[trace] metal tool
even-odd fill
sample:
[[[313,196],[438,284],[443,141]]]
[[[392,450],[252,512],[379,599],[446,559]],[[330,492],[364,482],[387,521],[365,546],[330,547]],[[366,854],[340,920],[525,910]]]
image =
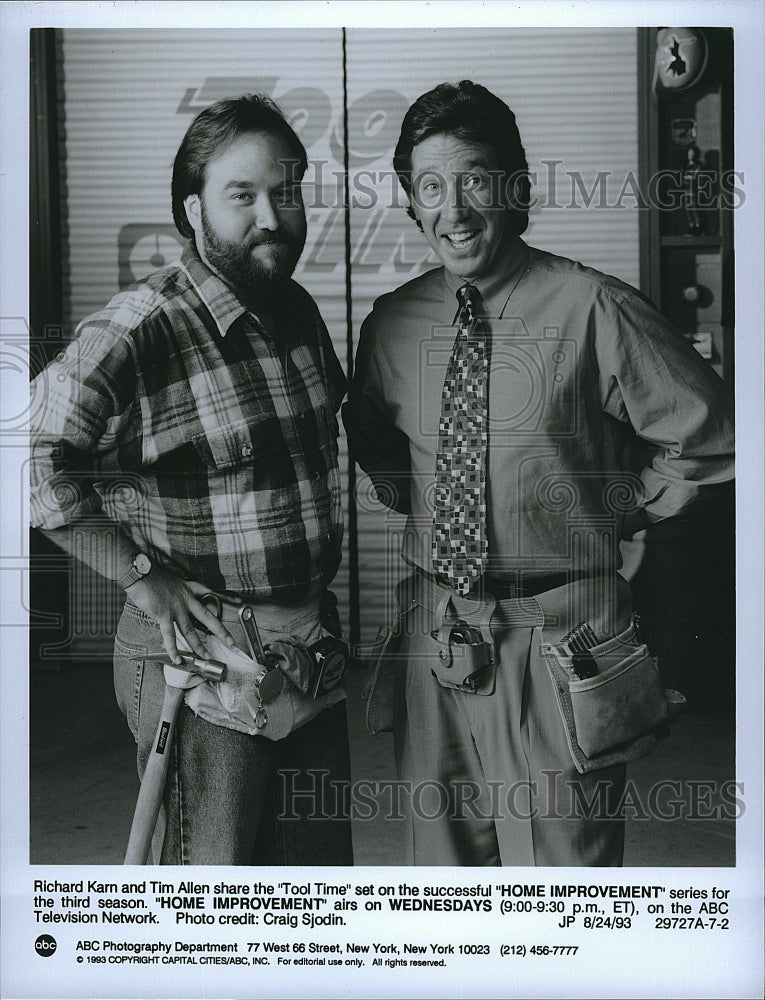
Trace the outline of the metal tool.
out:
[[[580,680],[597,675],[598,671],[598,664],[588,651],[600,642],[588,622],[582,622],[570,630],[554,648],[560,659],[570,658],[570,665],[569,669],[573,679]]]
[[[226,599],[225,603],[237,609],[237,614],[247,642],[249,655],[258,663],[266,665],[266,652],[260,636],[252,606],[238,601]],[[201,602],[221,621],[224,599],[217,594],[210,592],[200,598]],[[210,634],[206,627],[201,626],[206,633]]]
[[[260,663],[265,663],[265,649],[262,642],[255,618],[253,608],[249,605],[245,605],[240,608],[238,614],[250,649],[250,653],[253,659]]]
[[[178,713],[186,690],[207,680],[220,681],[225,678],[226,665],[221,661],[199,657],[192,653],[181,652],[182,665],[175,665],[167,653],[139,654],[132,659],[164,663],[165,694],[153,747],[141,783],[125,857],[124,864],[145,865],[161,806],[169,763],[170,751]]]
[[[225,678],[226,664],[218,660],[200,657],[188,652],[178,651],[182,661],[181,665],[175,664],[167,653],[159,652],[152,654],[139,654],[130,659],[158,663],[181,670],[185,670],[191,672],[205,680],[219,681]]]
[[[278,696],[284,686],[284,676],[281,671],[268,663],[265,649],[262,642],[255,618],[253,608],[249,605],[244,605],[239,610],[238,614],[247,642],[251,658],[264,667],[255,680],[256,687],[262,703],[266,704]]]
[[[224,603],[235,608],[247,646],[246,653],[262,668],[253,681],[261,701],[264,705],[273,700],[281,693],[284,683],[284,674],[270,662],[260,635],[252,606],[228,599],[221,598],[218,594],[208,593],[200,599],[221,622]],[[265,726],[267,719],[265,710],[260,708],[259,724]]]

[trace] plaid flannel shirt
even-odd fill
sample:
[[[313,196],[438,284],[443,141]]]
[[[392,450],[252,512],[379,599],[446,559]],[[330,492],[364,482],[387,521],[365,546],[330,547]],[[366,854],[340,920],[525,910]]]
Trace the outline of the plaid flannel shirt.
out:
[[[33,526],[51,529],[85,519],[102,508],[143,549],[170,570],[220,591],[232,591],[252,599],[292,602],[332,580],[340,560],[343,527],[337,440],[337,412],[347,385],[323,322],[310,295],[292,280],[282,298],[278,344],[263,325],[204,264],[190,245],[179,263],[165,267],[136,286],[115,296],[105,309],[85,319],[65,352],[32,382],[31,517]]]

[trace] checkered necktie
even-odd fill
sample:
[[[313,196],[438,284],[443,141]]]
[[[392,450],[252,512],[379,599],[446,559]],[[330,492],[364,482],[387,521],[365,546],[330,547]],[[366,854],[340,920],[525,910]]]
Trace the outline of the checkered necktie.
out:
[[[488,382],[489,348],[484,324],[476,318],[480,308],[480,294],[474,286],[466,284],[456,292],[459,303],[458,330],[443,386],[435,485],[433,549],[432,556],[433,572],[440,581],[466,595],[475,581],[484,573],[487,555],[485,486],[486,474],[486,450],[488,435]]]

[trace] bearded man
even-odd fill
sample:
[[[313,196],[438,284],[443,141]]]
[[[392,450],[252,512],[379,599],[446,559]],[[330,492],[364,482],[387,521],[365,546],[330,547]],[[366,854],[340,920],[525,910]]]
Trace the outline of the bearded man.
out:
[[[331,632],[331,597],[326,590],[340,562],[343,524],[337,457],[337,411],[345,391],[345,379],[318,309],[308,293],[291,278],[306,241],[306,217],[300,190],[308,159],[302,143],[272,101],[256,95],[217,102],[201,112],[189,127],[174,161],[171,208],[177,228],[189,241],[179,262],[160,269],[81,322],[75,343],[39,377],[33,391],[40,402],[32,430],[32,523],[70,553],[78,524],[104,541],[78,556],[127,593],[115,640],[116,696],[138,744],[139,774],[150,755],[165,690],[162,666],[146,657],[157,648],[177,664],[185,647],[205,657],[204,631],[228,646],[242,646],[235,614],[228,625],[203,598],[208,593],[253,605],[263,638],[290,634],[309,646]],[[284,797],[308,771],[342,783],[350,777],[343,683],[324,693],[313,718],[276,741],[199,694],[180,708],[164,799],[164,834],[155,836],[154,857],[163,864],[349,864],[352,860],[349,821],[329,802],[300,798],[303,808]]]

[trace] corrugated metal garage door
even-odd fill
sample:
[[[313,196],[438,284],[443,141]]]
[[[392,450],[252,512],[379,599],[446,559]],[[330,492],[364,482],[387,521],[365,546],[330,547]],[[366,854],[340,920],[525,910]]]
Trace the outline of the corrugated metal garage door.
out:
[[[475,79],[503,97],[515,111],[540,202],[526,236],[530,242],[638,283],[638,221],[629,177],[637,172],[636,30],[627,29],[360,30],[347,31],[347,105],[343,100],[343,31],[271,31],[64,31],[62,49],[66,260],[68,264],[65,324],[70,328],[120,288],[178,253],[178,241],[170,214],[169,180],[174,154],[193,113],[218,98],[256,90],[268,92],[293,116],[313,162],[308,178],[309,240],[296,276],[317,299],[342,360],[347,360],[345,237],[349,218],[353,341],[375,297],[433,265],[424,240],[405,214],[390,162],[402,115],[413,99],[442,80]],[[395,520],[362,498],[358,515],[360,595],[349,595],[349,547],[336,587],[348,622],[350,603],[358,601],[362,641],[368,641],[387,612],[387,594],[399,571]],[[348,155],[351,212],[342,211],[342,166]],[[349,148],[344,145],[343,112],[348,115]],[[368,494],[361,476],[360,496]],[[312,184],[321,178],[323,193]]]

